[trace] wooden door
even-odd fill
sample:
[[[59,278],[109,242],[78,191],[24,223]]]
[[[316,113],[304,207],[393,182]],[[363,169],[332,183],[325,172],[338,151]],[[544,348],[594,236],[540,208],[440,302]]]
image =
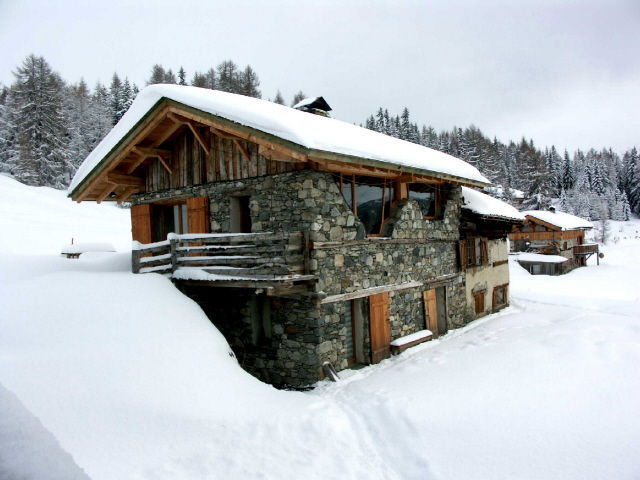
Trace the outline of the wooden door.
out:
[[[188,198],[186,202],[187,206],[188,224],[188,229],[189,233],[209,233],[210,228],[209,213],[209,198],[205,196],[205,197]]]
[[[434,337],[438,336],[437,308],[436,289],[431,289],[423,292],[424,307],[425,319],[426,328],[433,333]]]
[[[152,233],[151,210],[152,206],[149,204],[143,204],[139,205],[135,205],[131,207],[131,213],[132,235],[133,240],[145,244],[152,243]]]
[[[371,346],[371,359],[372,363],[377,363],[390,356],[390,337],[389,314],[389,292],[369,296],[369,315]]]

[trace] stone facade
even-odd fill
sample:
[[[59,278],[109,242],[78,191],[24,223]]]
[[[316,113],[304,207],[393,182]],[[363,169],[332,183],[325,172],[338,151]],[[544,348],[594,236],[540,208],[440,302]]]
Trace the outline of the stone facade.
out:
[[[494,311],[493,298],[493,292],[496,287],[501,287],[509,284],[508,247],[506,238],[488,239],[488,265],[468,266],[465,272],[467,305],[465,314],[466,318],[471,319],[490,313]],[[481,313],[475,313],[475,304],[474,293],[481,291],[486,292],[484,296],[484,307]],[[508,305],[508,296],[506,302],[500,308]]]
[[[231,196],[249,197],[252,231],[309,231],[314,246],[310,251],[310,273],[319,277],[309,295],[296,299],[267,297],[251,290],[182,286],[183,291],[194,298],[225,335],[243,367],[258,377],[275,385],[305,386],[323,377],[322,364],[328,361],[338,370],[346,368],[350,361],[348,354],[350,338],[358,338],[358,348],[365,363],[371,357],[368,318],[364,315],[358,332],[352,333],[351,300],[319,303],[322,298],[419,280],[424,286],[390,291],[389,314],[391,339],[397,338],[425,328],[423,291],[433,285],[446,287],[446,306],[449,329],[460,327],[469,320],[464,278],[458,265],[457,248],[462,197],[460,187],[451,186],[444,191],[442,215],[436,220],[424,219],[417,203],[411,200],[402,200],[392,209],[390,219],[385,225],[384,238],[364,238],[361,222],[344,200],[336,177],[330,173],[312,170],[299,171],[141,194],[133,198],[134,204],[207,195],[210,200],[210,224],[212,232],[231,232]],[[357,301],[358,308],[366,308],[366,297]]]

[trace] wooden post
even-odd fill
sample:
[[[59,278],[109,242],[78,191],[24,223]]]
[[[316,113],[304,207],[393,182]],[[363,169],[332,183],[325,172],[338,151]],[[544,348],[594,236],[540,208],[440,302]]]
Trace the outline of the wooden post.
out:
[[[171,238],[169,241],[170,245],[171,265],[171,273],[173,274],[177,268],[178,264],[178,260],[177,247],[178,240],[175,238]]]
[[[304,231],[302,236],[303,246],[303,252],[304,274],[306,275],[310,274],[310,235],[309,231]]]
[[[132,273],[136,274],[140,272],[140,254],[138,250],[134,249],[132,249]]]

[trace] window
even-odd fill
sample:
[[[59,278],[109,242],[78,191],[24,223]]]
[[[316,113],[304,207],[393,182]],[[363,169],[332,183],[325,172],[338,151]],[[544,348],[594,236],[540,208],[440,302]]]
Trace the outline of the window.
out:
[[[497,309],[507,305],[508,301],[508,285],[504,285],[496,286],[493,291],[493,310]]]
[[[383,178],[349,175],[341,175],[341,190],[345,200],[350,209],[356,214],[362,223],[367,235],[381,235],[383,231],[384,222],[388,219],[392,203],[395,197],[395,190],[392,182]]]
[[[422,213],[425,218],[437,218],[440,214],[440,194],[438,189],[432,185],[419,183],[410,183],[408,186],[408,193],[409,199],[416,201],[420,206]]]
[[[489,260],[488,255],[488,241],[486,238],[478,237],[472,237],[459,241],[459,249],[461,265],[463,269],[470,266],[487,265]]]
[[[251,233],[252,229],[251,221],[250,202],[250,196],[235,196],[230,198],[230,229],[231,233]]]
[[[485,297],[486,290],[482,290],[474,292],[473,293],[475,308],[475,312],[476,314],[480,314],[484,313]]]

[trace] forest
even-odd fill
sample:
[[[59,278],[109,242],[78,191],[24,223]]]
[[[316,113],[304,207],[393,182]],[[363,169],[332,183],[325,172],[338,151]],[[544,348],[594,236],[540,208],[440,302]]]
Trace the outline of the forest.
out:
[[[640,158],[635,146],[621,155],[607,148],[559,152],[554,145],[540,149],[529,139],[503,141],[488,138],[475,125],[438,132],[431,126],[419,125],[410,118],[409,109],[405,107],[400,115],[389,114],[387,109],[381,107],[364,121],[364,127],[459,157],[477,167],[494,185],[488,192],[521,208],[539,209],[554,205],[560,210],[594,220],[628,220],[632,213],[640,216]],[[8,174],[25,184],[63,189],[67,187],[79,165],[129,108],[139,90],[138,86],[115,72],[108,86],[98,82],[92,89],[81,79],[76,83],[67,83],[42,56],[29,55],[14,72],[14,82],[9,86],[0,86],[0,173]],[[203,72],[194,71],[189,77],[182,66],[176,72],[157,64],[152,66],[146,85],[158,83],[170,83],[208,88],[261,98],[259,77],[251,66],[241,67],[230,59]],[[306,95],[300,90],[289,104],[294,105]],[[279,90],[271,101],[286,104]]]

